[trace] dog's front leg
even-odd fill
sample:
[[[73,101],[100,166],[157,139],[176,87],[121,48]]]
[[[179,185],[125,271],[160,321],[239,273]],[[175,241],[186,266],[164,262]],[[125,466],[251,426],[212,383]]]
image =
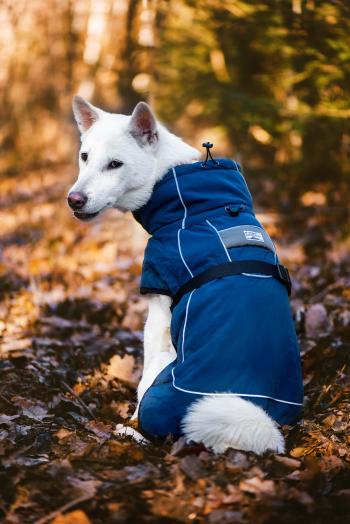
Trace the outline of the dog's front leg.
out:
[[[171,362],[176,358],[176,353],[171,343],[170,334],[171,311],[170,310],[171,300],[168,296],[162,295],[152,295],[149,300],[148,314],[144,331],[144,366],[142,378],[139,384],[137,393],[138,405],[136,410],[132,418],[135,419],[138,413],[138,408],[144,394],[151,385],[159,373]]]

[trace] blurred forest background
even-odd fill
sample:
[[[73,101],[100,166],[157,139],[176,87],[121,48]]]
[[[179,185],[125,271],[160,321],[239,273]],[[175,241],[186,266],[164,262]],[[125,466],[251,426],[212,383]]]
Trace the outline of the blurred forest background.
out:
[[[220,154],[239,156],[248,171],[279,182],[282,200],[291,189],[293,197],[306,189],[320,190],[323,195],[309,196],[317,201],[336,200],[349,188],[350,159],[350,4],[341,0],[205,0],[44,0],[2,0],[0,7],[1,47],[0,89],[2,96],[0,119],[1,158],[0,163],[2,177],[29,167],[60,162],[70,162],[75,149],[72,132],[70,104],[72,95],[78,92],[107,110],[129,113],[139,100],[150,100],[163,122],[199,147],[203,138],[212,138]]]
[[[120,523],[271,524],[288,524],[345,524],[350,516],[350,263],[350,214],[350,2],[342,0],[0,0],[0,522],[7,524],[116,524]],[[77,92],[107,110],[130,113],[138,100],[150,101],[162,121],[197,148],[207,139],[215,142],[214,155],[233,156],[242,163],[261,220],[274,240],[282,260],[291,270],[293,285],[291,303],[301,350],[305,391],[304,415],[295,426],[283,426],[287,446],[285,455],[260,457],[233,449],[219,457],[197,445],[186,446],[183,440],[146,446],[114,433],[117,424],[128,424],[135,407],[135,392],[142,368],[142,335],[147,303],[137,292],[146,236],[130,217],[112,210],[88,224],[75,221],[64,199],[77,174],[78,133],[71,112],[71,98]]]

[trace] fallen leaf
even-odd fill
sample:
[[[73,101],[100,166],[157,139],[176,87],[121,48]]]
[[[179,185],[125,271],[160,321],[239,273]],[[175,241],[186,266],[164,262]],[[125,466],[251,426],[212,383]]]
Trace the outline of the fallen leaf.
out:
[[[144,481],[149,480],[152,476],[152,478],[156,478],[158,476],[158,472],[156,468],[149,464],[142,464],[135,466],[127,466],[124,470],[127,474],[127,479],[129,483],[133,484],[137,484]]]
[[[211,524],[238,524],[243,522],[243,513],[239,511],[232,511],[220,509],[216,509],[211,512],[208,516],[207,521]]]
[[[63,515],[59,515],[51,521],[51,524],[91,524],[91,521],[86,514],[86,513],[81,510],[76,510],[71,512],[70,512]]]
[[[203,466],[200,460],[197,455],[188,455],[180,460],[180,468],[186,476],[193,480],[196,480],[203,477],[205,473]]]
[[[265,494],[274,495],[275,493],[275,486],[274,481],[270,480],[263,480],[256,476],[249,479],[244,480],[240,481],[239,485],[240,489],[246,492],[257,494],[261,493]]]
[[[61,428],[54,434],[60,441],[65,440],[73,434],[74,432],[71,431],[65,428]]]
[[[76,496],[84,496],[91,497],[96,494],[97,490],[102,483],[101,481],[97,480],[82,480],[76,477],[72,476],[67,478],[69,484],[74,490]]]
[[[326,426],[328,428],[332,426],[336,420],[336,416],[334,415],[329,415],[329,416],[324,419],[323,418],[322,424]]]
[[[293,489],[293,498],[299,502],[301,504],[307,506],[313,505],[315,501],[314,500],[306,491],[300,491],[295,489],[294,491]]]
[[[10,466],[31,467],[37,466],[43,464],[49,463],[49,456],[44,454],[35,456],[22,455],[17,453],[14,453],[3,460],[3,464],[8,467]]]
[[[19,415],[14,415],[10,416],[2,414],[0,416],[0,424],[4,424],[9,425],[14,419],[19,418]]]
[[[302,463],[298,460],[288,457],[279,455],[275,455],[274,457],[276,461],[284,465],[289,468],[293,469],[297,469],[300,468],[301,464]]]
[[[104,424],[103,422],[99,421],[91,420],[85,424],[85,428],[89,431],[93,433],[101,439],[106,440],[111,437],[112,433],[113,433],[113,429],[112,425],[108,424]]]
[[[68,455],[67,455],[69,459],[78,459],[87,456],[97,445],[95,441],[93,442],[91,441],[87,442],[83,440],[75,434],[73,434],[63,443],[68,446]]]
[[[236,450],[230,450],[227,456],[227,465],[230,470],[236,470],[245,469],[251,466],[251,464],[249,460],[248,459],[246,454]]]
[[[300,447],[296,447],[290,451],[290,455],[295,458],[298,458],[304,456],[306,453],[308,448]]]
[[[329,334],[331,330],[331,323],[328,316],[327,310],[323,304],[313,304],[306,312],[305,323],[305,327],[306,335],[310,338],[317,338],[321,336],[325,336]]]
[[[48,410],[43,403],[36,402],[29,399],[26,399],[22,397],[17,396],[12,399],[15,405],[21,409],[23,415],[29,418],[37,421],[41,421],[48,416]]]
[[[329,472],[334,470],[338,471],[342,469],[344,466],[343,462],[340,458],[335,455],[327,455],[329,456],[324,456],[320,458],[319,462],[321,471],[325,472]]]
[[[110,360],[107,370],[108,376],[122,380],[123,380],[132,384],[136,384],[137,380],[134,369],[135,367],[135,358],[131,355],[124,355],[122,358],[118,355],[114,355]]]

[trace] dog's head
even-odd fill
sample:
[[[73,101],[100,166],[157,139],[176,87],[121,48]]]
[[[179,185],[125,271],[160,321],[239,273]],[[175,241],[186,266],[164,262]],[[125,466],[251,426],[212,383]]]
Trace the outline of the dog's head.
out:
[[[155,118],[149,106],[141,101],[135,108],[131,116],[108,113],[95,107],[80,96],[76,96],[73,101],[73,112],[81,134],[81,146],[79,154],[79,175],[77,180],[70,190],[68,196],[68,204],[73,210],[76,217],[82,220],[87,220],[96,216],[108,207],[112,207],[122,210],[134,210],[146,203],[149,198],[156,180],[156,155],[159,139],[158,126]]]

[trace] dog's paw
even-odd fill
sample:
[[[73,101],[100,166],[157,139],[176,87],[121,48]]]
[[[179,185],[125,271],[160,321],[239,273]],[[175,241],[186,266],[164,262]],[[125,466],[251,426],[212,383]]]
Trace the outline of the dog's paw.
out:
[[[126,437],[130,437],[134,439],[137,442],[141,444],[149,444],[149,441],[140,433],[133,428],[129,426],[126,426],[122,424],[117,424],[116,428],[113,433],[117,436]]]

